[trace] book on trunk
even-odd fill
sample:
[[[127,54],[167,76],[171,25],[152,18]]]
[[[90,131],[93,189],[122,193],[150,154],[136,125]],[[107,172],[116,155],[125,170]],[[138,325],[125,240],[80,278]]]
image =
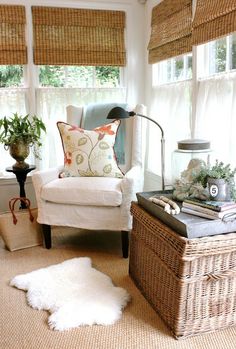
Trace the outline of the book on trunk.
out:
[[[189,204],[188,206],[184,205],[182,207],[181,211],[187,213],[211,219],[223,219],[226,217],[233,216],[231,215],[236,215],[236,208],[234,208],[227,210],[219,212],[206,208],[194,205]]]
[[[232,208],[236,208],[236,203],[233,201],[213,201],[207,200],[205,201],[193,198],[189,199],[185,199],[183,202],[183,206],[187,203],[206,208],[219,212],[227,210]]]
[[[235,207],[229,206],[227,210],[218,211],[210,209],[210,208],[200,206],[187,202],[184,201],[182,205],[182,208],[185,208],[193,210],[198,212],[202,212],[204,213],[220,219],[224,217],[224,215],[228,214],[229,213],[236,213],[236,204]]]

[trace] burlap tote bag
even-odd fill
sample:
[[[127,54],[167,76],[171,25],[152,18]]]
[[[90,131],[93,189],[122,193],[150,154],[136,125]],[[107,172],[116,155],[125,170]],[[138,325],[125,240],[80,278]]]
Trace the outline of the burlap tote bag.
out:
[[[42,230],[41,226],[37,221],[37,208],[30,209],[31,204],[29,199],[17,197],[18,198],[12,198],[9,202],[9,209],[11,210],[0,214],[0,232],[2,236],[4,242],[7,248],[11,251],[39,245],[42,244]],[[27,207],[26,209],[15,210],[15,205],[17,201],[24,201]]]

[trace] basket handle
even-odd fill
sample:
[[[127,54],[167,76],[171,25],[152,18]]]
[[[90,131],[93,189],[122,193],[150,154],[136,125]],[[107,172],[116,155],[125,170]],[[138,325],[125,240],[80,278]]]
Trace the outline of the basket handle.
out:
[[[215,281],[227,278],[233,276],[236,272],[236,268],[232,268],[232,269],[227,270],[217,274],[211,273],[207,274],[207,281],[210,281],[215,280]]]
[[[26,205],[29,212],[29,218],[32,223],[34,220],[34,218],[30,208],[30,205],[31,203],[29,199],[25,197],[17,197],[9,200],[9,208],[12,214],[13,219],[13,223],[16,225],[17,224],[17,220],[16,216],[14,212],[16,202],[19,201],[24,201],[24,202]]]

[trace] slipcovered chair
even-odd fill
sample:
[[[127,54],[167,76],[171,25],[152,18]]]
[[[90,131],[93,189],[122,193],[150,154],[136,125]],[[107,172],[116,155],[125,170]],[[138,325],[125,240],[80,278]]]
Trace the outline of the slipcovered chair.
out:
[[[79,176],[69,175],[65,170],[67,162],[71,161],[65,148],[67,144],[63,144],[64,155],[66,159],[64,165],[59,167],[35,172],[32,176],[36,197],[38,209],[38,222],[42,224],[45,244],[45,248],[51,248],[51,226],[73,227],[91,230],[121,231],[121,237],[123,257],[128,258],[129,232],[132,226],[132,218],[130,212],[130,205],[132,200],[136,200],[136,192],[142,191],[143,183],[142,156],[142,145],[141,118],[135,117],[131,119],[122,120],[123,125],[117,128],[122,132],[120,139],[125,143],[118,150],[123,151],[118,169],[114,176],[97,176]],[[65,134],[65,143],[69,137],[65,132],[76,131],[69,134],[76,135],[76,132],[87,132],[95,127],[96,132],[100,132],[103,128],[97,125],[109,124],[109,131],[116,126],[117,121],[111,124],[110,120],[106,120],[107,113],[118,104],[95,105],[84,107],[67,106],[67,123],[59,122],[58,127],[62,138]],[[143,105],[135,107],[137,112],[143,113]],[[99,115],[97,118],[96,110],[103,114],[103,120]],[[85,137],[79,140],[80,144],[84,143]],[[121,169],[124,175],[116,174]],[[75,159],[80,159],[81,155]]]

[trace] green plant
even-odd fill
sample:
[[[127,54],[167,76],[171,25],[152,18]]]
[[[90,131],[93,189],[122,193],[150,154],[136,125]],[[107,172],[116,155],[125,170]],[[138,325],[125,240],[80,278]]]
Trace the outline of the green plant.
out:
[[[236,173],[236,168],[232,169],[231,170],[230,164],[225,165],[222,161],[220,163],[217,159],[215,163],[213,166],[209,166],[203,167],[193,180],[194,183],[201,183],[204,188],[206,188],[208,179],[209,178],[223,179],[228,183],[231,185],[231,195],[233,199],[236,199],[236,190],[234,184],[234,177]]]
[[[194,183],[200,183],[205,187],[207,186],[207,182],[208,178],[224,179],[227,183],[231,183],[236,173],[236,168],[232,169],[231,170],[230,164],[224,165],[225,164],[221,161],[220,163],[217,159],[215,163],[215,164],[216,165],[203,167],[194,179]]]
[[[19,140],[23,141],[25,143],[30,146],[34,146],[34,153],[36,157],[40,157],[38,152],[38,148],[42,146],[41,139],[42,132],[46,132],[46,126],[40,118],[35,115],[31,116],[28,114],[24,116],[18,115],[18,113],[14,113],[12,117],[8,118],[6,116],[0,120],[0,143],[2,143],[7,147],[15,143]]]

